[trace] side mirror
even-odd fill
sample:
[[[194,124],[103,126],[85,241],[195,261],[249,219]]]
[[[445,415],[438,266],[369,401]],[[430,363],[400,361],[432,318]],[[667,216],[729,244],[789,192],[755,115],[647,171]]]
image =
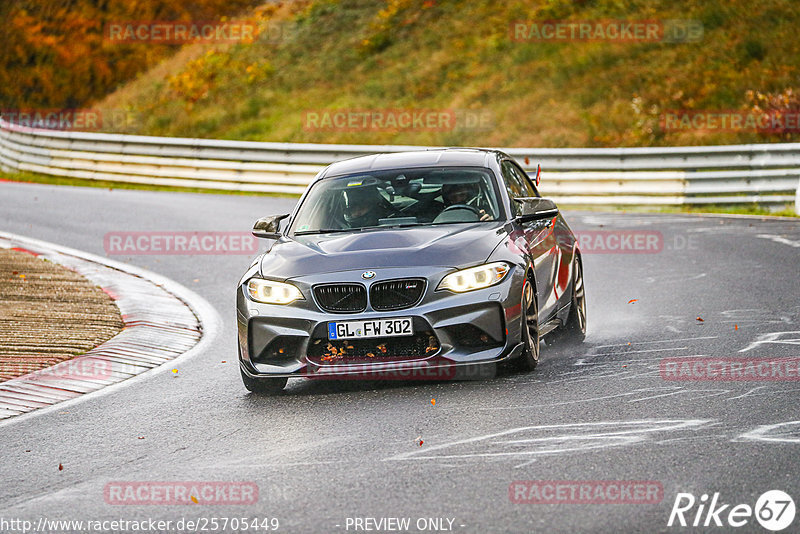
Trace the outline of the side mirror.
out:
[[[257,237],[262,238],[277,239],[281,237],[280,228],[280,222],[289,216],[289,214],[285,214],[281,215],[277,215],[260,218],[255,223],[253,227],[252,234]]]
[[[527,198],[516,198],[514,200],[522,204],[522,213],[515,218],[516,222],[523,223],[546,219],[550,219],[558,215],[559,211],[555,203],[551,199],[536,197],[529,197]]]

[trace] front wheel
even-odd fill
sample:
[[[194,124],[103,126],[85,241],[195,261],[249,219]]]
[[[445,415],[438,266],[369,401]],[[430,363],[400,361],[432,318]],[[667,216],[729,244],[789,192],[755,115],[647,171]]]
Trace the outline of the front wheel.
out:
[[[517,362],[516,368],[520,371],[527,372],[535,369],[539,360],[539,340],[538,315],[538,303],[533,285],[527,277],[523,286],[521,301],[521,340],[524,346],[523,351]]]
[[[254,378],[247,375],[244,371],[240,369],[242,380],[245,388],[254,393],[269,395],[276,395],[281,392],[287,383],[288,379],[286,378]]]

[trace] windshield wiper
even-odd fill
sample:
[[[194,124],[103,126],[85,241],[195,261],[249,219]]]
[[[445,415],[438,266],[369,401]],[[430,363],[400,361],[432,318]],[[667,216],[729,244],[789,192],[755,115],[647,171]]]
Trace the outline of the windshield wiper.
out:
[[[324,229],[316,230],[298,231],[293,234],[296,236],[333,233],[352,232],[357,232],[405,227],[420,226],[427,224],[428,223],[421,223],[417,222],[415,223],[408,223],[390,224],[374,226],[369,226],[345,229],[340,228],[338,229]]]
[[[397,228],[406,227],[421,226],[427,223],[413,222],[415,223],[409,223],[387,224],[382,224],[376,227],[368,227],[371,228]]]
[[[333,233],[350,232],[361,231],[361,228],[351,228],[347,229],[343,228],[337,229],[325,229],[302,231],[298,231],[293,235],[309,235],[316,234]]]

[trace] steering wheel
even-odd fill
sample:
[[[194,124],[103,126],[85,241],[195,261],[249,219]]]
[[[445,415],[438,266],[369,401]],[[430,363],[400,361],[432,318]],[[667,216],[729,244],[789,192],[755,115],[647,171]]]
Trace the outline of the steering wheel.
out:
[[[442,211],[442,213],[459,209],[462,209],[470,211],[476,215],[476,216],[480,217],[480,210],[472,206],[465,204],[454,204],[447,207]]]

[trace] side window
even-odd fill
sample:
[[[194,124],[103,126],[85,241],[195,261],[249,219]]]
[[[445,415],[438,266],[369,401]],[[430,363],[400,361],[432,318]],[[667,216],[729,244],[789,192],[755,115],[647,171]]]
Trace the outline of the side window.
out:
[[[509,197],[511,200],[510,204],[512,215],[516,216],[520,214],[521,207],[519,203],[513,201],[513,199],[523,197],[530,196],[524,186],[524,182],[520,180],[520,176],[509,161],[504,161],[501,166],[503,177]]]
[[[511,169],[517,176],[519,181],[522,185],[526,197],[538,197],[540,196],[538,192],[530,179],[527,175],[519,166],[514,163],[509,162]]]

